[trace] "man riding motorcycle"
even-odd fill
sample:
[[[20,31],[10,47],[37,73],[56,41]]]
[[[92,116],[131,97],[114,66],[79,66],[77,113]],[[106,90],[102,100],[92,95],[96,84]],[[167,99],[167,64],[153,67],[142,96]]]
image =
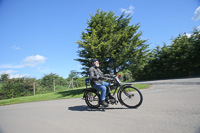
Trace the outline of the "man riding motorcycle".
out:
[[[98,59],[93,59],[92,63],[93,65],[89,70],[90,83],[92,87],[96,89],[101,91],[100,100],[100,104],[104,106],[104,107],[108,107],[108,103],[105,101],[106,97],[106,92],[110,90],[107,90],[107,87],[110,86],[110,83],[104,82],[103,80],[105,79],[103,73],[100,71],[99,67],[99,63]],[[110,93],[108,94],[109,98],[109,99],[113,100],[114,98],[112,97]]]

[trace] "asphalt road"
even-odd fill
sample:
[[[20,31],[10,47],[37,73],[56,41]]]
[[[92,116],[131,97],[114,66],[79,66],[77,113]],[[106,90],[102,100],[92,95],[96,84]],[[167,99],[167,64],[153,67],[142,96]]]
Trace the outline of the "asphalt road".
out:
[[[166,80],[142,82],[139,83],[151,83],[152,85],[150,88],[142,90],[144,100],[142,105],[136,109],[129,109],[119,104],[117,105],[110,105],[105,111],[99,110],[92,110],[88,108],[83,100],[79,98],[74,99],[56,100],[10,105],[4,106],[0,106],[0,133],[94,133],[109,133],[113,132],[118,133],[200,133],[200,78],[192,78],[188,79],[182,79]]]

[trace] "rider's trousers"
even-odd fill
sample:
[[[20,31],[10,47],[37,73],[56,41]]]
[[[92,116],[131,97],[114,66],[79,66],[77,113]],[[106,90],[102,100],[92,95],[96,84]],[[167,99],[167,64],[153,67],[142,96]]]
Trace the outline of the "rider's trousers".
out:
[[[106,86],[110,86],[110,83],[109,83],[102,81],[102,84],[98,83],[95,83],[92,87],[100,91],[101,91],[100,99],[101,101],[105,100],[106,92]]]

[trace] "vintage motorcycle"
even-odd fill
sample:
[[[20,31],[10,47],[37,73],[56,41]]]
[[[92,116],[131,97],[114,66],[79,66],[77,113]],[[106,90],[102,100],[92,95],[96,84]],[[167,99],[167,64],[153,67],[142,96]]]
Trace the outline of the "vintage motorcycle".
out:
[[[129,108],[135,108],[139,107],[142,103],[143,102],[143,98],[142,94],[139,89],[138,89],[131,84],[127,83],[121,83],[120,79],[121,75],[116,76],[107,75],[105,78],[107,82],[111,83],[111,86],[107,87],[107,91],[108,90],[106,94],[106,102],[113,105],[114,104],[118,104],[118,100],[120,103],[120,104],[125,106]],[[88,106],[93,109],[101,107],[100,106],[100,91],[97,90],[93,88],[89,88],[87,87],[89,83],[90,85],[90,80],[88,77],[86,80],[86,89],[83,90],[84,93],[83,98]],[[114,99],[109,99],[108,93],[110,90],[110,93]],[[117,77],[119,76],[119,78]],[[117,99],[116,97],[117,95]]]

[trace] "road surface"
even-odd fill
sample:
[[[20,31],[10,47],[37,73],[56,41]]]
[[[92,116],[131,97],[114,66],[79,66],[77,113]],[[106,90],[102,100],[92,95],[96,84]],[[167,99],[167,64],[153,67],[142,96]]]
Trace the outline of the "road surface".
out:
[[[189,79],[182,79],[166,80],[142,82],[139,83],[149,83],[153,85],[150,88],[142,90],[144,100],[142,105],[136,109],[129,109],[119,104],[117,105],[110,105],[105,111],[99,110],[93,110],[89,109],[81,98],[36,102],[2,106],[0,106],[0,133],[95,133],[134,133],[200,133],[200,78],[191,78]]]

